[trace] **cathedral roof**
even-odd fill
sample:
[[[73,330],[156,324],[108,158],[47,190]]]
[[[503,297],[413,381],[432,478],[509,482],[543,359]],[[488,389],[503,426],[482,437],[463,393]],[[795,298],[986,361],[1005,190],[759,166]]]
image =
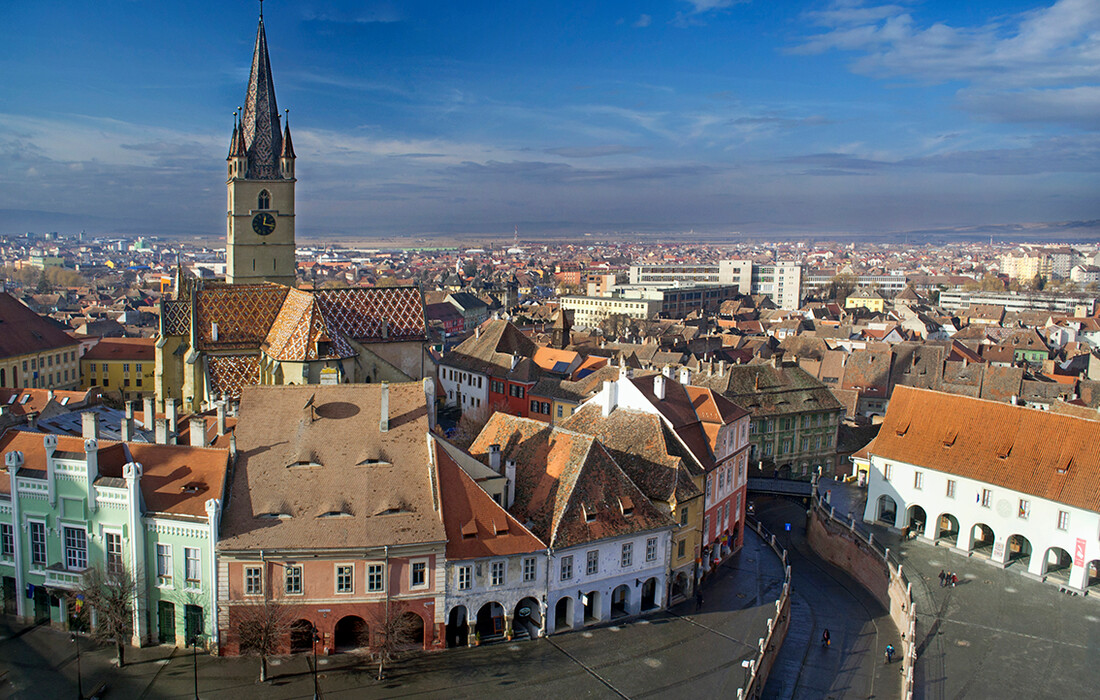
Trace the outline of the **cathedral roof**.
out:
[[[282,136],[262,15],[258,27],[253,59],[241,126],[248,157],[247,179],[280,179],[279,157],[282,150]]]

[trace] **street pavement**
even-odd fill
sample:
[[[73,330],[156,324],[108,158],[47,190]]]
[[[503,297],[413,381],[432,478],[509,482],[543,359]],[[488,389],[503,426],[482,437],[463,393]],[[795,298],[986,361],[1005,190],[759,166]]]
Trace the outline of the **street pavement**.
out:
[[[1067,595],[1055,586],[1033,579],[1014,567],[1002,569],[979,557],[969,557],[916,540],[904,541],[885,527],[857,522],[857,528],[870,533],[898,554],[912,586],[917,613],[918,659],[916,667],[916,699],[947,699],[1096,697],[1100,681],[1100,597]],[[857,519],[862,517],[865,492],[849,485],[823,484],[821,490],[830,489],[837,514],[855,511]],[[954,571],[960,580],[956,587],[940,588],[939,570]]]
[[[751,656],[764,633],[782,585],[782,564],[753,532],[746,531],[745,548],[714,573],[704,590],[704,604],[698,612],[694,600],[652,617],[528,641],[412,655],[387,668],[385,681],[376,681],[375,670],[353,654],[320,658],[317,681],[325,698],[458,697],[530,697],[533,689],[541,695],[571,698],[682,698],[686,692],[699,697],[735,697],[746,676],[740,661]],[[257,684],[258,660],[254,658],[222,659],[167,647],[129,649],[125,668],[113,666],[113,650],[81,639],[81,669],[85,693],[101,680],[110,683],[105,698],[148,699],[193,698],[196,660],[200,698],[262,698],[272,700],[313,697],[313,675],[306,655],[275,658],[269,663],[269,682]],[[7,620],[0,622],[0,698],[70,698],[76,696],[76,650],[68,634],[41,627],[18,627]]]
[[[884,650],[888,643],[900,650],[900,638],[885,608],[859,584],[843,571],[829,564],[815,554],[805,541],[806,508],[798,502],[781,498],[756,497],[754,504],[757,519],[775,534],[780,545],[787,548],[792,570],[791,626],[762,696],[770,700],[788,699],[901,698],[901,662],[897,659],[889,665],[884,664]],[[820,644],[824,629],[830,630],[831,644],[826,649]]]

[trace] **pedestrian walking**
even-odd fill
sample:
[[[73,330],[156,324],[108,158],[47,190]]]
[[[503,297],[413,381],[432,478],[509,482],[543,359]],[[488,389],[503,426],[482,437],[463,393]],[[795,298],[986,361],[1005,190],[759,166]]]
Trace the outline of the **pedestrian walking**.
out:
[[[885,663],[888,664],[892,662],[892,658],[895,652],[895,650],[892,644],[888,644],[885,649]]]
[[[830,646],[831,642],[831,637],[828,628],[825,628],[823,632],[822,639],[822,646],[826,647]]]
[[[699,611],[703,605],[704,600],[702,595],[701,590],[697,590],[695,598],[696,598],[696,611]]]
[[[953,573],[951,575],[951,584],[952,588],[954,588],[958,582],[958,578],[957,574]]]
[[[942,568],[940,572],[939,571],[939,576],[940,586],[943,587],[945,586],[945,582],[947,574],[946,573]]]

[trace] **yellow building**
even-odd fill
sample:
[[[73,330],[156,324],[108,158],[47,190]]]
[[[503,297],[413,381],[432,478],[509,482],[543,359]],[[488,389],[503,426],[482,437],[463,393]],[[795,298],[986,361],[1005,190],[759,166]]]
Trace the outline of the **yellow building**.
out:
[[[885,300],[877,291],[872,288],[860,288],[846,298],[845,308],[850,309],[860,307],[866,308],[875,313],[884,312]]]
[[[154,395],[155,351],[155,338],[103,338],[81,358],[81,388],[100,387],[104,395],[119,395],[124,400],[134,400]]]
[[[78,342],[52,322],[43,318],[9,294],[0,292],[0,387],[15,388],[74,389],[79,387]]]

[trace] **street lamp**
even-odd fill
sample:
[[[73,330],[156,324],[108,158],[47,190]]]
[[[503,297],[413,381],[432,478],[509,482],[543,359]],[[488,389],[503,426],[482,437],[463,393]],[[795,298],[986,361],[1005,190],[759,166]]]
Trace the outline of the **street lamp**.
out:
[[[80,654],[80,646],[76,637],[75,634],[70,634],[70,642],[74,644],[76,649],[77,671],[78,700],[84,700],[84,696],[82,688],[82,680]]]
[[[314,692],[314,700],[320,700],[320,696],[318,679],[317,656],[317,644],[321,641],[319,633],[316,627],[312,625],[313,662]]]
[[[190,640],[192,645],[193,653],[194,690],[194,699],[199,700],[198,687],[197,660],[197,651],[202,635],[201,633],[195,633]]]

